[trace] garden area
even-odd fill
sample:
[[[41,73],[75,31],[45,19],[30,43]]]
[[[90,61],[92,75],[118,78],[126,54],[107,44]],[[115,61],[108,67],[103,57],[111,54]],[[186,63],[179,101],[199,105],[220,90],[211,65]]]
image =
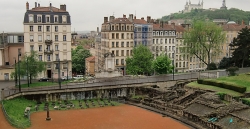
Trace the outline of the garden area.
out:
[[[59,101],[53,102],[55,101],[47,102],[40,102],[28,100],[24,98],[15,98],[10,100],[6,100],[2,102],[2,107],[3,105],[7,115],[7,118],[11,125],[18,128],[26,128],[30,126],[31,124],[29,117],[29,113],[47,111],[47,106],[48,106],[50,111],[57,110],[61,110],[80,109],[94,108],[101,107],[114,106],[121,105],[117,102],[111,101],[112,100],[102,99],[98,99],[78,100],[69,100]],[[30,109],[29,112],[26,112],[27,108]]]

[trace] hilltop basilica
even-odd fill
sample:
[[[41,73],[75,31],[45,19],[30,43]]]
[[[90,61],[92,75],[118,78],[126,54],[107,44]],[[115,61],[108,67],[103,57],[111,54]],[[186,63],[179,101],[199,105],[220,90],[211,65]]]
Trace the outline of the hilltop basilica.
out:
[[[189,0],[189,3],[187,0],[185,7],[183,11],[183,13],[191,12],[192,9],[203,9],[203,0],[202,1],[201,3],[200,0],[198,4],[191,4],[191,0]]]

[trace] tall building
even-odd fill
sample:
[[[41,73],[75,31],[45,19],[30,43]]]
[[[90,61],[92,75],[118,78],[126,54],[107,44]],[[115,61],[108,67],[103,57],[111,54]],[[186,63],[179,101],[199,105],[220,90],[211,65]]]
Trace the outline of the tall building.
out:
[[[99,64],[101,69],[96,70],[98,71],[102,71],[104,67],[105,62],[104,61],[104,55],[107,53],[112,53],[115,57],[115,67],[116,69],[124,71],[126,63],[125,62],[126,57],[127,57],[131,55],[134,44],[134,30],[133,21],[133,17],[134,16],[130,15],[130,19],[126,18],[126,14],[121,18],[115,18],[114,16],[110,16],[109,20],[108,21],[108,17],[104,17],[104,23],[102,24],[101,33],[101,54],[96,58],[100,59],[97,63]]]
[[[184,13],[191,12],[191,10],[198,9],[203,9],[203,2],[204,4],[203,0],[202,1],[201,3],[200,0],[198,4],[193,4],[192,5],[191,0],[188,1],[190,2],[186,1],[186,3],[185,7],[183,11]]]
[[[39,56],[39,60],[43,61],[47,63],[45,71],[39,75],[39,77],[58,78],[58,68],[60,68],[60,74],[62,76],[71,76],[72,67],[71,56],[71,20],[69,12],[66,9],[66,5],[60,5],[60,8],[53,7],[51,2],[49,6],[42,7],[40,4],[35,2],[35,7],[30,9],[27,1],[26,6],[26,12],[24,18],[24,52],[28,54],[32,51],[36,51]],[[59,60],[60,62],[60,67],[59,66]]]

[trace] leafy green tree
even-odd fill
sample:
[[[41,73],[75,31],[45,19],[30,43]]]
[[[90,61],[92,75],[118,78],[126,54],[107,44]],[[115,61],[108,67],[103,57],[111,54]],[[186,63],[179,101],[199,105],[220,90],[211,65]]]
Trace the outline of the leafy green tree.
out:
[[[156,57],[156,58],[153,62],[153,69],[159,74],[166,74],[172,72],[173,68],[172,63],[171,65],[171,61],[168,56],[166,56],[163,54],[159,55],[161,56]]]
[[[32,79],[36,78],[37,77],[39,73],[44,72],[42,71],[46,70],[46,63],[42,61],[39,60],[38,55],[35,51],[33,51],[29,54],[27,54],[23,56],[19,62],[17,62],[16,69],[17,74],[18,72],[18,63],[20,63],[20,76],[23,77],[28,75],[29,79],[29,83],[31,84],[32,83]],[[12,74],[11,72],[12,77],[14,78],[16,74],[15,73],[14,71]],[[18,77],[18,74],[17,75]]]
[[[85,59],[91,56],[90,51],[83,48],[83,46],[77,46],[77,48],[72,50],[72,71],[75,72],[79,73],[80,72],[85,72]]]
[[[217,68],[221,69],[225,69],[233,65],[231,64],[233,63],[231,58],[224,57],[221,61],[220,60],[219,67]]]
[[[250,54],[250,29],[246,27],[241,30],[240,31],[238,34],[237,38],[234,38],[232,43],[230,45],[234,50],[232,54],[232,59],[235,63],[236,66],[241,67],[248,66],[250,61],[249,62]]]
[[[132,55],[132,57],[127,57],[126,60],[126,72],[129,74],[135,75],[139,75],[150,74],[152,71],[152,67],[153,55],[149,49],[145,46],[141,45],[137,45],[139,46],[133,48]]]
[[[211,63],[211,60],[213,56],[218,56],[220,53],[221,44],[224,42],[225,38],[225,34],[220,26],[217,26],[214,22],[196,20],[194,22],[193,20],[192,28],[185,32],[184,37],[184,44],[186,44],[186,47],[184,47],[184,50],[192,56],[194,55],[195,56],[205,64],[207,65]]]

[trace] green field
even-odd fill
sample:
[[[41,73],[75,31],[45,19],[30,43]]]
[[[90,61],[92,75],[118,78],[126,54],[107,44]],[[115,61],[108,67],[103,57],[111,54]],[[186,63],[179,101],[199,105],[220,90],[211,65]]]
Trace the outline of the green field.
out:
[[[33,101],[22,98],[13,98],[15,99],[7,100],[3,101],[3,105],[6,111],[13,126],[20,128],[26,128],[30,126],[30,122],[28,118],[26,117],[24,117],[24,113],[25,109],[27,106],[31,106],[31,113],[37,112],[35,110],[35,105],[38,103],[35,101]],[[95,105],[96,106],[93,106],[91,100],[87,100],[88,105],[89,103],[89,108],[95,108],[100,107],[98,104],[97,99],[92,99]],[[111,103],[115,105],[113,106],[117,106],[121,104],[120,103],[113,101],[110,103],[109,104],[108,101],[109,100],[105,99],[102,101],[98,101],[103,105],[104,105],[104,100],[108,105],[105,106],[112,106]],[[73,100],[68,102],[72,102],[75,106],[76,107],[70,109],[81,109],[79,105],[79,104],[78,100]],[[39,106],[38,111],[44,111],[45,104],[44,102]],[[49,102],[49,109],[51,110],[55,110],[54,107],[53,105],[52,107],[52,102]],[[82,100],[81,99],[83,109],[87,109],[87,107],[84,101]],[[56,106],[59,106],[59,102],[55,102]],[[69,110],[66,108],[62,108],[59,110]],[[62,101],[61,103],[64,105],[64,104]]]

